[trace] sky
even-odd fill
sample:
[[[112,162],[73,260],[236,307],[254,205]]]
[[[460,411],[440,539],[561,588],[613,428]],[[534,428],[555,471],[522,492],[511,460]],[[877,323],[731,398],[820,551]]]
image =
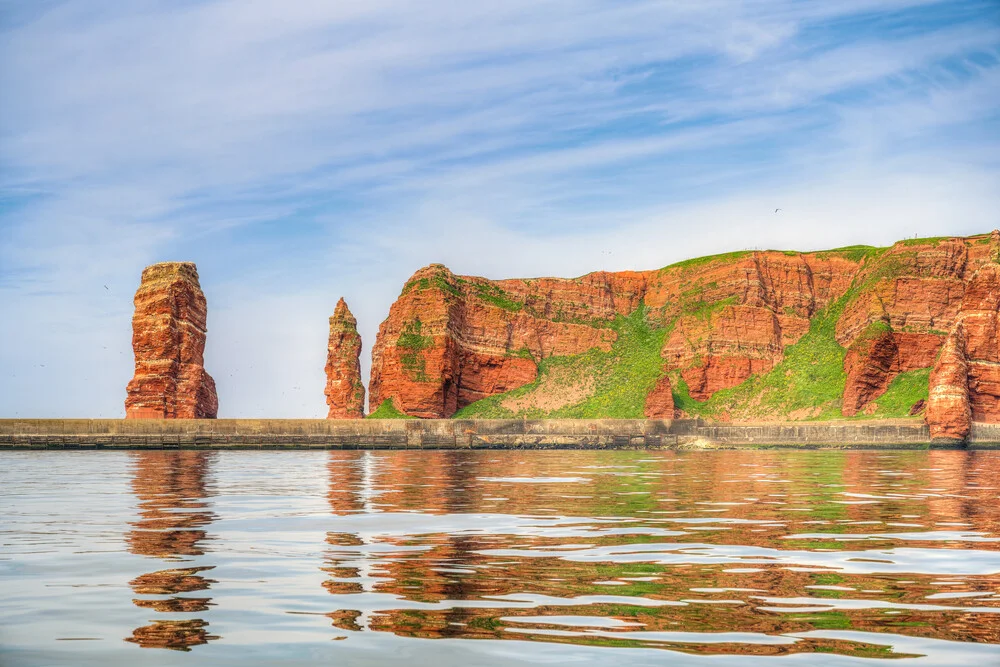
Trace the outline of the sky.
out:
[[[323,417],[327,320],[342,295],[360,322],[366,379],[376,330],[408,277],[427,263],[442,262],[458,273],[490,277],[575,276],[596,270],[652,269],[691,257],[742,249],[820,249],[855,244],[886,245],[905,237],[976,234],[1000,227],[1000,4],[995,0],[504,0],[339,0],[0,0],[0,417],[123,417],[126,384],[132,375],[131,304],[143,266],[160,261],[195,261],[209,305],[206,368],[217,381],[221,417]]]

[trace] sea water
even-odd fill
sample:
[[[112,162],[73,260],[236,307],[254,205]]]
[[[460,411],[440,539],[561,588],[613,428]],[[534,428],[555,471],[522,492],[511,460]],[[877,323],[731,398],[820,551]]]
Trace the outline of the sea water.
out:
[[[718,451],[173,451],[4,452],[0,458],[0,666],[18,665],[482,665],[689,665],[868,664],[895,658],[902,665],[1000,664],[1000,453],[951,451]]]

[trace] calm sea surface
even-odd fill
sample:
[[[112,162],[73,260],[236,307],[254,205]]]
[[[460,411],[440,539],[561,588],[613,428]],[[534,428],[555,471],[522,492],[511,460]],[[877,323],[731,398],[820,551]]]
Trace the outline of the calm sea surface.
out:
[[[152,452],[6,452],[0,459],[0,665],[355,665],[407,663],[414,665],[686,665],[871,664],[893,658],[903,665],[1000,665],[1000,452],[341,452],[311,451],[255,452],[156,451]]]

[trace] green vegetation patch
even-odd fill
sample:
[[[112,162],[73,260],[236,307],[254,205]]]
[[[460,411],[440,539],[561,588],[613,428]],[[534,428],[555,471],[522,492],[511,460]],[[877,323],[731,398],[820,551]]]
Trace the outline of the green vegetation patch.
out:
[[[426,276],[416,280],[412,280],[406,283],[401,292],[400,296],[406,295],[412,291],[421,291],[436,288],[454,296],[460,296],[462,293],[461,289],[451,282],[443,269],[430,277]]]
[[[728,262],[738,260],[750,255],[752,251],[735,251],[732,252],[695,258],[675,263],[667,266],[660,269],[661,273],[673,270],[687,270],[715,262]]]
[[[397,341],[396,346],[403,351],[400,359],[403,370],[411,380],[422,382],[430,381],[426,373],[426,361],[422,351],[432,346],[434,341],[432,337],[422,335],[422,324],[419,318],[415,319],[407,324]]]
[[[384,400],[377,409],[365,417],[367,419],[417,419],[404,413],[397,409],[392,398]]]
[[[535,382],[503,394],[488,397],[461,409],[455,416],[461,418],[563,417],[568,418],[644,418],[645,398],[660,376],[662,363],[660,354],[666,330],[651,327],[647,319],[647,307],[641,306],[628,317],[620,316],[609,325],[619,334],[610,351],[604,352],[596,348],[578,355],[545,358],[539,364],[539,375]],[[508,399],[524,397],[537,390],[547,376],[556,372],[568,382],[583,382],[590,378],[594,383],[594,391],[580,402],[549,411],[534,409],[514,412],[502,405]]]
[[[487,282],[482,283],[474,282],[471,286],[476,296],[482,300],[506,310],[514,312],[520,311],[524,306],[522,302],[514,300],[507,292],[495,284]]]
[[[890,384],[886,392],[875,400],[877,408],[871,417],[878,418],[894,418],[907,417],[911,408],[919,401],[928,399],[929,391],[929,379],[931,368],[924,368],[902,373],[896,376]]]
[[[827,259],[831,257],[839,257],[854,262],[860,262],[867,257],[877,255],[884,251],[885,248],[863,245],[853,245],[818,252],[814,255],[820,259]]]
[[[928,237],[924,238],[905,239],[898,243],[904,246],[930,245],[935,247],[944,241],[949,240],[954,237]]]

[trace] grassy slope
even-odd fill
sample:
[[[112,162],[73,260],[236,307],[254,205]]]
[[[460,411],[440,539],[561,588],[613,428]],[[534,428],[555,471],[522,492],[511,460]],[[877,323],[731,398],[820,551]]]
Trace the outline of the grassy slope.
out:
[[[417,419],[404,413],[397,409],[391,398],[382,402],[377,409],[365,417],[367,419]]]
[[[659,354],[663,344],[665,330],[652,328],[647,321],[645,308],[641,307],[628,317],[618,317],[611,326],[618,334],[618,338],[608,353],[595,349],[579,355],[546,358],[539,363],[539,379],[533,383],[506,393],[486,398],[463,408],[454,416],[461,418],[562,417],[583,418],[643,418],[645,398],[659,377],[662,361]],[[504,399],[526,396],[537,390],[544,377],[558,368],[569,378],[596,377],[595,392],[584,401],[549,412],[530,410],[515,413],[502,405]]]

